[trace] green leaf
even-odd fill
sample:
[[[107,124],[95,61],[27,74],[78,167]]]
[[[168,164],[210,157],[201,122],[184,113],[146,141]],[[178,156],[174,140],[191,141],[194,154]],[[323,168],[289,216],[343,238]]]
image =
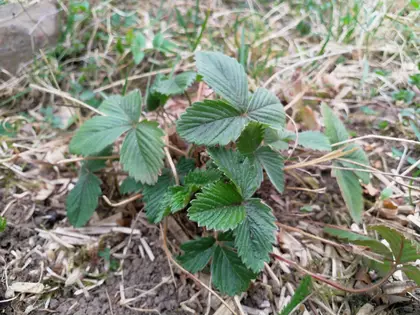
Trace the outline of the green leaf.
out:
[[[330,143],[328,139],[325,135],[318,131],[305,131],[298,134],[298,144],[306,148],[312,149],[315,150],[327,151],[331,151],[331,147]]]
[[[137,182],[134,178],[130,177],[128,177],[124,179],[120,186],[120,193],[123,194],[129,194],[138,192],[143,189],[143,185],[141,182]]]
[[[70,223],[75,227],[80,227],[86,224],[94,212],[98,205],[98,199],[102,192],[100,187],[101,181],[98,177],[91,173],[85,168],[82,167],[78,182],[68,195],[66,199],[66,203],[67,215]]]
[[[236,141],[240,135],[248,120],[246,117],[242,116],[240,111],[227,103],[220,100],[205,100],[202,102],[197,102],[188,108],[177,123],[177,130],[180,136],[190,142],[198,144],[204,144],[209,146],[218,144],[225,145],[232,141]]]
[[[164,106],[169,98],[169,97],[170,96],[159,93],[156,89],[157,87],[163,79],[164,78],[163,76],[158,74],[156,77],[154,82],[150,88],[148,92],[147,97],[146,106],[148,111],[152,111],[157,109],[158,107],[163,106]]]
[[[0,233],[5,231],[5,230],[7,226],[7,222],[6,218],[5,218],[1,216],[0,217]]]
[[[215,239],[212,237],[203,237],[190,241],[186,242],[181,245],[181,248],[184,252],[184,254],[178,257],[178,261],[180,262],[183,267],[193,274],[204,269],[209,262],[213,254],[215,247]]]
[[[214,252],[211,269],[212,281],[215,287],[222,292],[232,296],[247,290],[250,284],[251,280],[257,276],[251,270],[246,267],[239,257],[238,254],[228,247],[221,246],[217,246]]]
[[[164,143],[161,137],[165,135],[156,122],[144,121],[138,123],[136,128],[129,131],[123,143],[121,150],[121,155],[120,160],[124,168],[136,181],[140,181],[144,184],[148,184],[150,185],[156,183],[160,171],[163,166],[163,158],[165,154],[163,149]]]
[[[178,175],[182,177],[186,175],[195,169],[196,165],[195,164],[195,160],[190,158],[187,158],[183,156],[178,160],[176,167]]]
[[[276,189],[281,193],[284,191],[284,162],[282,156],[277,152],[267,146],[263,146],[258,149],[255,154],[256,159],[262,166],[265,170],[270,180]]]
[[[221,178],[222,174],[219,170],[215,169],[212,169],[204,170],[197,169],[187,174],[184,179],[184,184],[190,186],[196,186],[201,188],[209,184],[219,181]]]
[[[169,188],[168,197],[170,201],[169,205],[171,213],[175,213],[183,209],[187,206],[191,199],[192,194],[199,189],[195,187],[178,186],[174,186]]]
[[[278,129],[283,128],[285,124],[285,114],[284,109],[281,103],[277,97],[273,93],[268,90],[264,88],[258,88],[252,96],[246,111],[247,116],[251,119]]]
[[[106,167],[106,164],[107,160],[105,159],[96,159],[98,160],[90,159],[92,160],[87,160],[83,161],[82,166],[83,167],[92,172],[96,172]],[[93,156],[91,157],[98,156],[110,156],[112,153],[113,149],[111,145],[100,152]]]
[[[146,46],[146,39],[142,33],[140,32],[136,32],[134,39],[131,45],[131,51],[133,55],[135,64],[138,65],[143,60],[145,56],[144,49]]]
[[[393,229],[386,226],[380,225],[382,226],[377,226],[369,227],[373,230],[378,232],[382,238],[383,238],[388,242],[393,253],[395,259],[398,264],[403,263],[411,262],[415,261],[420,258],[420,246],[418,242],[407,239],[404,235],[397,231]]]
[[[194,72],[185,72],[183,73],[168,79],[159,81],[156,87],[156,91],[164,95],[176,95],[184,93],[194,82],[196,79],[197,74]]]
[[[355,144],[349,144],[344,151],[348,151],[356,148],[357,150],[347,155],[343,156],[342,160],[343,159],[349,160],[357,163],[359,163],[355,164],[341,160],[336,163],[340,164],[346,168],[360,169],[364,169],[368,170],[369,169],[357,164],[362,164],[368,166],[369,166],[369,161],[367,156],[360,146]],[[354,174],[361,179],[364,184],[368,184],[370,181],[370,173],[368,172],[353,170]]]
[[[262,142],[264,137],[265,127],[261,124],[257,122],[250,122],[242,132],[240,136],[238,141],[237,146],[239,150],[242,154],[247,155],[252,154],[259,147]]]
[[[325,134],[329,139],[332,145],[333,144],[344,141],[349,139],[349,135],[344,125],[341,121],[327,105],[324,102],[321,106],[321,110],[324,121],[325,127]]]
[[[235,238],[235,246],[238,251],[238,253],[245,265],[255,272],[260,272],[264,266],[264,262],[268,262],[270,259],[269,254],[272,250],[273,245],[272,245],[275,240],[274,235],[274,231],[276,230],[275,217],[273,216],[271,208],[266,205],[259,199],[250,199],[245,202],[246,215],[245,220],[234,230]]]
[[[362,219],[362,215],[364,208],[363,193],[358,178],[352,171],[336,169],[335,172],[336,178],[344,200],[348,208],[353,219],[356,223],[360,223]]]
[[[405,273],[408,278],[412,280],[419,286],[420,286],[420,270],[418,267],[410,265],[406,265],[402,267],[402,271]]]
[[[174,181],[169,171],[169,170],[164,169],[162,175],[158,179],[157,183],[153,186],[149,185],[144,185],[143,192],[143,200],[145,204],[145,209],[148,220],[152,223],[159,223],[165,216],[169,214],[170,199],[168,196],[168,188],[174,184]]]
[[[191,206],[188,210],[188,215],[191,220],[197,222],[199,226],[204,226],[208,229],[214,229],[224,231],[235,228],[237,226],[245,219],[245,209],[242,197],[236,189],[234,185],[228,183],[218,182],[217,183],[211,184],[203,188],[203,192],[196,195],[196,199],[191,202]]]
[[[353,244],[367,247],[374,252],[378,254],[382,255],[387,258],[392,258],[390,255],[391,253],[387,246],[386,246],[379,241],[371,237],[346,230],[333,228],[329,227],[325,227],[324,230],[327,233],[331,235],[348,241]]]
[[[305,275],[296,290],[289,303],[284,307],[279,315],[289,315],[298,305],[304,301],[306,297],[310,295],[313,288],[312,285],[312,279],[309,275]]]
[[[131,125],[127,122],[115,117],[107,116],[103,117],[101,116],[97,116],[85,122],[76,133],[70,143],[70,150],[72,153],[79,154],[86,156],[93,155],[101,151],[112,144],[116,139],[131,128]]]
[[[153,39],[153,46],[155,49],[164,53],[171,52],[176,48],[176,45],[174,44],[170,41],[164,38],[164,35],[161,33],[157,33]]]
[[[230,179],[231,179],[245,199],[251,197],[255,192],[257,190],[260,183],[257,170],[255,166],[248,158],[244,158],[239,152],[226,149],[221,147],[208,148],[208,153],[214,162],[223,173]]]
[[[115,95],[111,96],[103,101],[100,106],[99,110],[106,115],[114,117],[126,122],[129,124],[133,124],[138,122],[140,117],[141,111],[140,113],[142,100],[140,92],[137,90],[135,90],[124,96]]]
[[[197,52],[195,56],[198,73],[202,76],[204,81],[219,95],[225,99],[239,110],[244,110],[247,108],[248,100],[248,89],[247,76],[243,67],[235,59],[218,52]]]
[[[292,133],[286,130],[281,130],[269,128],[266,128],[265,131],[264,139],[264,143],[268,145],[277,150],[287,150],[289,147],[289,141],[294,139],[295,137],[294,133]]]

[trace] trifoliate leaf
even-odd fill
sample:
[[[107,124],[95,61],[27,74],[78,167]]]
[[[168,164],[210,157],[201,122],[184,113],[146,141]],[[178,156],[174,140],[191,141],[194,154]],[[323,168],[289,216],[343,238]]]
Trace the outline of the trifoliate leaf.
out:
[[[178,261],[180,262],[183,267],[193,274],[204,269],[209,262],[213,254],[215,247],[215,239],[212,237],[203,237],[190,241],[186,242],[181,245],[181,248],[184,252],[184,254],[178,257]]]
[[[121,155],[120,159],[124,170],[128,171],[129,175],[137,181],[150,185],[156,183],[160,171],[163,166],[163,158],[165,154],[163,149],[164,143],[161,138],[164,134],[156,122],[144,121],[138,123],[136,128],[129,131],[123,143],[121,150]]]
[[[188,215],[191,220],[197,222],[199,226],[204,226],[208,229],[214,229],[224,231],[231,229],[233,229],[245,219],[245,209],[242,197],[239,193],[234,185],[229,183],[217,182],[203,188],[203,192],[196,195],[196,199],[191,202],[191,206],[188,210]]]
[[[318,131],[305,131],[298,134],[298,145],[300,145],[306,148],[314,150],[329,151],[331,151],[331,147],[330,143],[328,139],[325,135]]]
[[[120,193],[123,194],[129,194],[138,192],[143,189],[143,185],[141,182],[137,182],[134,178],[130,177],[128,177],[124,179],[120,186]]]
[[[98,199],[102,192],[100,187],[101,183],[100,179],[85,168],[82,168],[78,181],[74,188],[71,190],[66,199],[66,203],[67,215],[70,223],[75,227],[80,227],[86,224],[94,212],[98,205]]]
[[[259,147],[263,140],[264,136],[265,126],[257,122],[250,122],[242,132],[238,140],[237,146],[240,152],[244,155],[248,155],[253,153]]]
[[[282,156],[277,152],[267,146],[264,146],[257,149],[255,153],[256,160],[260,163],[266,172],[270,180],[276,189],[281,193],[284,191],[284,162]]]
[[[106,115],[121,119],[130,123],[137,123],[139,120],[141,112],[141,104],[142,100],[140,92],[137,90],[135,90],[124,96],[115,95],[111,96],[103,101],[100,106],[99,110]]]
[[[248,100],[248,89],[247,76],[243,67],[235,59],[218,52],[197,52],[195,56],[198,73],[203,77],[203,81],[207,83],[216,93],[225,99],[237,109],[244,110],[247,108]]]
[[[260,272],[264,266],[264,262],[268,262],[270,259],[269,254],[272,250],[274,240],[274,232],[276,228],[275,223],[275,217],[273,216],[271,208],[264,204],[258,199],[250,199],[245,202],[246,216],[244,221],[234,230],[235,238],[235,245],[242,260],[245,264],[247,266],[255,272]]]
[[[402,267],[402,271],[405,273],[408,278],[414,281],[417,285],[418,286],[420,286],[420,270],[418,267],[410,265],[406,265]]]
[[[72,153],[79,154],[86,156],[93,155],[103,150],[110,145],[120,136],[131,128],[130,122],[109,116],[101,117],[103,116],[97,116],[85,122],[75,134],[70,143],[70,150]]]
[[[381,237],[385,239],[389,244],[392,251],[395,259],[398,264],[416,261],[418,259],[420,259],[420,245],[418,242],[407,239],[404,235],[397,231],[393,229],[386,226],[380,225],[382,226],[374,226],[369,228],[376,231],[377,231]]]
[[[281,103],[277,97],[273,93],[268,90],[264,88],[258,88],[253,95],[245,112],[249,118],[255,121],[266,124],[274,128],[280,129],[284,127],[285,123],[285,114],[284,109]]]
[[[202,102],[197,102],[187,109],[185,113],[181,117],[177,124],[177,130],[180,136],[189,141],[197,144],[214,145],[218,144],[225,145],[232,141],[236,141],[240,135],[249,118],[242,116],[240,111],[227,103],[220,100],[205,100]]]
[[[223,148],[223,147],[208,148],[208,153],[214,162],[218,167],[237,187],[239,191],[245,199],[251,197],[255,192],[260,184],[257,169],[253,163],[248,158],[244,158],[239,152]]]
[[[326,104],[321,104],[321,110],[324,121],[325,127],[325,133],[328,138],[332,144],[338,143],[349,139],[349,134],[341,121]]]
[[[197,74],[194,72],[185,72],[168,79],[159,81],[155,89],[159,93],[166,95],[176,95],[184,93],[194,82],[196,78]]]
[[[168,196],[168,188],[175,183],[169,171],[169,170],[164,169],[162,175],[158,179],[157,183],[153,185],[144,185],[143,192],[143,200],[145,204],[145,209],[148,220],[152,223],[158,223],[162,220],[164,216],[168,215],[169,213],[170,198]]]
[[[351,231],[329,227],[325,227],[324,230],[327,233],[331,235],[348,241],[353,244],[367,247],[374,252],[378,254],[382,255],[387,258],[393,258],[389,256],[391,253],[387,246],[386,246],[379,241],[371,237],[364,235],[359,234]]]
[[[305,276],[304,276],[301,282],[297,288],[289,303],[284,307],[279,315],[289,315],[298,305],[304,301],[306,297],[310,295],[312,290],[312,280],[311,276],[307,275]]]
[[[336,178],[343,197],[346,204],[354,221],[358,224],[361,220],[364,207],[363,194],[358,178],[352,171],[337,169],[335,171]]]
[[[196,186],[201,188],[209,184],[219,181],[222,175],[222,174],[219,170],[215,169],[211,169],[205,170],[196,169],[185,176],[184,180],[184,184],[187,186]]]
[[[217,246],[214,252],[211,268],[212,280],[213,284],[218,290],[231,296],[235,295],[238,293],[246,291],[250,284],[251,280],[257,276],[251,270],[246,267],[239,257],[238,254],[228,247],[221,246]]]

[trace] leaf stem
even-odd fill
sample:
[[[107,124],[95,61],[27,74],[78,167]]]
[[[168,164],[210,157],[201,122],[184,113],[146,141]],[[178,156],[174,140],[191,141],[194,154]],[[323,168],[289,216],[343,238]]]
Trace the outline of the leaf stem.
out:
[[[358,289],[350,288],[344,286],[338,283],[328,279],[320,275],[307,270],[299,265],[293,261],[276,254],[272,253],[270,254],[278,260],[282,261],[309,275],[315,279],[322,282],[327,284],[330,286],[342,291],[358,294],[367,292],[377,288],[383,284],[394,274],[397,269],[397,265],[393,264],[390,270],[382,279],[368,287]]]

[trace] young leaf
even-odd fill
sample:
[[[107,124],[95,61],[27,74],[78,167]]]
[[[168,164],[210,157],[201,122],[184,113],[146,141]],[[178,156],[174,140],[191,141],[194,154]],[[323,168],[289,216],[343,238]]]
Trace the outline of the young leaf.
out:
[[[120,186],[120,193],[123,194],[129,194],[138,192],[143,189],[143,185],[141,182],[137,182],[134,178],[130,177],[128,177],[124,179]]]
[[[325,227],[324,230],[327,233],[331,235],[348,241],[353,244],[367,247],[374,252],[378,254],[382,255],[387,258],[391,258],[392,260],[390,249],[379,241],[369,236],[363,235],[350,231],[328,227]]]
[[[222,173],[218,170],[216,169],[212,169],[204,170],[197,169],[187,174],[184,179],[184,184],[187,186],[196,186],[201,188],[209,184],[219,181],[222,175]]]
[[[318,131],[305,131],[298,134],[298,144],[306,148],[312,149],[314,150],[331,151],[331,147],[330,143],[328,139],[325,135]]]
[[[178,261],[180,262],[183,267],[193,274],[204,269],[209,262],[213,254],[215,247],[215,239],[212,237],[203,237],[190,241],[186,242],[181,245],[181,248],[184,252],[184,254],[178,257]]]
[[[197,102],[188,108],[177,123],[177,130],[180,136],[190,142],[198,144],[204,144],[209,146],[218,144],[225,145],[232,141],[235,141],[240,135],[248,120],[246,117],[242,116],[239,110],[225,102],[220,100],[205,100],[202,102]]]
[[[121,150],[121,155],[120,159],[124,169],[136,180],[149,185],[156,183],[160,170],[163,166],[164,149],[163,151],[164,144],[161,138],[164,134],[156,122],[143,121],[138,123],[136,128],[131,130],[130,131],[124,141]]]
[[[155,89],[159,93],[166,95],[176,95],[184,93],[194,82],[196,78],[197,74],[194,72],[185,72],[183,73],[168,79],[159,81]]]
[[[238,253],[245,265],[255,272],[260,272],[264,266],[264,262],[268,262],[270,258],[269,254],[272,250],[272,245],[274,241],[275,221],[271,208],[264,204],[258,199],[250,199],[245,202],[246,216],[244,221],[234,230],[235,238],[235,246],[238,251]]]
[[[66,199],[66,203],[67,215],[70,223],[75,227],[80,227],[86,224],[94,212],[98,205],[98,199],[102,192],[100,187],[101,183],[100,179],[85,168],[82,168],[78,181],[74,188],[71,190]]]
[[[281,103],[277,97],[273,93],[268,90],[264,88],[258,88],[252,96],[246,111],[245,114],[252,120],[269,125],[270,126],[279,129],[284,127],[285,123],[285,116],[284,109]]]
[[[101,151],[112,144],[116,139],[131,128],[131,126],[129,122],[111,116],[101,117],[97,116],[85,122],[76,133],[70,143],[70,150],[72,153],[79,154],[86,156],[93,155]]]
[[[247,108],[248,100],[248,89],[247,76],[243,67],[235,59],[218,52],[197,52],[195,55],[197,69],[199,74],[203,76],[203,80],[219,95],[221,96],[239,110],[243,110]]]
[[[420,269],[417,267],[410,265],[406,265],[402,267],[402,271],[406,274],[407,277],[414,281],[417,285],[418,286],[420,286]]]
[[[169,188],[168,197],[170,201],[169,205],[171,213],[175,213],[183,209],[187,206],[190,201],[191,197],[194,192],[198,190],[198,188],[196,187],[178,186],[174,186]]]
[[[377,231],[389,244],[394,256],[395,260],[399,263],[404,263],[416,261],[418,259],[420,259],[420,246],[418,242],[406,239],[404,235],[393,229],[386,226],[380,225],[382,226],[374,226],[370,229]]]
[[[363,192],[359,182],[358,178],[352,171],[336,169],[335,172],[336,178],[346,204],[354,221],[357,223],[361,222],[363,210],[364,209]]]
[[[249,198],[255,193],[260,183],[258,179],[258,173],[256,168],[250,160],[241,156],[239,152],[220,147],[216,148],[209,148],[208,152],[213,161],[224,174],[233,181],[244,198]]]
[[[312,279],[309,275],[305,275],[302,280],[291,299],[289,303],[284,307],[279,315],[289,315],[298,305],[304,301],[307,296],[309,296],[312,290]]]
[[[191,220],[197,222],[199,226],[204,226],[208,229],[214,229],[224,231],[235,228],[237,226],[245,219],[245,209],[242,197],[236,189],[234,185],[228,183],[218,182],[203,188],[203,192],[196,195],[196,199],[191,202],[191,206],[188,210],[188,215]]]
[[[147,94],[146,107],[148,111],[152,111],[157,109],[158,107],[163,106],[164,106],[167,101],[169,97],[170,96],[159,93],[156,89],[157,87],[163,79],[163,75],[158,74],[155,79]]]
[[[257,148],[259,147],[263,140],[264,136],[264,132],[265,126],[257,122],[250,122],[242,132],[238,140],[237,146],[240,152],[244,155],[248,155],[254,153]]]
[[[267,146],[263,146],[258,149],[255,154],[256,159],[262,166],[265,170],[270,180],[276,189],[281,193],[284,191],[284,162],[282,156],[277,152],[273,150]]]
[[[215,287],[222,292],[232,296],[238,293],[246,291],[250,284],[251,280],[257,276],[253,272],[246,267],[237,254],[230,248],[222,246],[217,246],[214,252],[211,268],[212,277],[212,281]]]
[[[175,183],[168,170],[164,169],[163,173],[158,179],[157,183],[153,186],[145,185],[143,189],[143,200],[145,204],[145,209],[148,220],[152,223],[159,223],[169,212],[170,199],[168,197],[168,188]]]
[[[1,216],[0,217],[0,233],[5,231],[7,226],[7,222],[6,218],[5,218]]]

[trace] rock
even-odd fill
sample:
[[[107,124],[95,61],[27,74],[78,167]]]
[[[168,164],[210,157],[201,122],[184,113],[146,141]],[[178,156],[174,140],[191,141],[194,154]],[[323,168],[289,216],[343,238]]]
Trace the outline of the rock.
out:
[[[20,64],[31,60],[34,54],[38,53],[39,49],[49,45],[55,44],[58,38],[59,31],[58,22],[58,10],[54,3],[46,0],[41,0],[40,2],[24,8],[20,3],[13,3],[0,6],[0,70],[4,69],[14,74],[18,71]]]

